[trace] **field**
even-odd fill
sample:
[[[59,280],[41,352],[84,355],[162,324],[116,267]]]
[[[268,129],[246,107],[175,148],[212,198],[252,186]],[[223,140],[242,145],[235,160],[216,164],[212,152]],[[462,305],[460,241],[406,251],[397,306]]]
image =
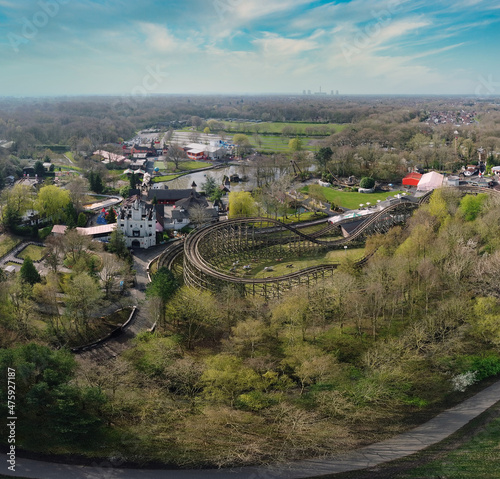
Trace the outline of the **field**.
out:
[[[0,258],[16,246],[21,242],[21,239],[13,237],[13,236],[6,234],[1,234],[0,237]]]
[[[152,178],[153,183],[164,182],[172,180],[177,178],[182,175],[177,175],[173,174],[175,175],[168,175],[156,176]]]
[[[279,136],[268,136],[258,135],[258,138],[249,135],[249,140],[253,148],[255,148],[259,151],[264,153],[277,152],[290,152],[289,145],[290,138]],[[309,145],[312,139],[308,137],[301,137],[302,143],[302,149],[315,152],[319,147],[315,145]]]
[[[225,121],[224,124],[226,132],[240,132],[264,134],[281,134],[284,128],[291,129],[290,133],[293,137],[294,134],[307,135],[327,136],[343,130],[347,125],[315,123],[303,123],[287,122],[289,123],[271,122],[256,123],[250,122],[231,122]]]
[[[29,256],[32,261],[40,261],[43,257],[46,252],[46,251],[45,247],[38,246],[34,245],[29,245],[21,251],[17,256],[20,258],[24,259]]]
[[[402,193],[402,191],[396,191],[375,193],[369,194],[354,192],[349,192],[341,191],[328,187],[322,187],[322,191],[327,201],[341,207],[352,209],[357,209],[360,204],[365,204],[369,201],[372,205],[377,203],[377,199],[383,201],[389,197]],[[306,185],[301,191],[307,194],[309,189]]]
[[[242,270],[243,265],[239,265],[238,269],[233,274],[239,277],[259,279],[273,277],[277,277],[292,273],[297,272],[306,268],[328,264],[337,264],[349,259],[354,261],[362,259],[365,254],[365,248],[351,248],[353,249],[329,251],[326,255],[318,257],[317,255],[308,257],[287,258],[284,262],[277,262],[273,260],[264,260],[251,263],[251,270]],[[271,267],[273,271],[263,269]]]

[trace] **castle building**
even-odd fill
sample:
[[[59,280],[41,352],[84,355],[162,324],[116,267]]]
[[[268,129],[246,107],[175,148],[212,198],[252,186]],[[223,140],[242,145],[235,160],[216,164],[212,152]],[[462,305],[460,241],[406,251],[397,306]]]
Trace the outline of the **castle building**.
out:
[[[140,196],[136,195],[125,200],[118,213],[117,222],[118,227],[123,231],[127,247],[132,248],[141,248],[145,249],[156,245],[156,233],[157,229],[156,220],[156,209],[155,205],[150,205],[141,200]]]

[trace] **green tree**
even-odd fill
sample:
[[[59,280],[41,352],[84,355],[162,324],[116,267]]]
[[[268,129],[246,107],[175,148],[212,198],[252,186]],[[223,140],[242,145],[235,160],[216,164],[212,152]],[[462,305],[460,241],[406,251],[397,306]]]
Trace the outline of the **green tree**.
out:
[[[246,192],[229,192],[229,218],[246,217],[250,217],[255,215],[257,211],[256,203],[250,192]]]
[[[85,227],[87,223],[87,216],[84,214],[86,213],[81,212],[78,216],[77,226],[80,227]]]
[[[18,414],[16,443],[28,447],[37,447],[51,445],[81,444],[82,440],[88,440],[92,437],[96,438],[103,424],[102,413],[107,398],[97,389],[89,388],[79,388],[72,384],[77,365],[75,360],[69,351],[62,349],[54,351],[45,346],[34,344],[29,344],[6,350],[0,350],[0,367],[2,371],[8,371],[10,367],[16,371],[16,407]],[[7,373],[0,378],[0,391],[4,398],[7,394]],[[5,406],[2,405],[3,412],[7,412]]]
[[[130,189],[136,189],[139,182],[139,180],[136,174],[134,173],[132,173],[129,178],[129,183]]]
[[[53,185],[49,185],[41,188],[38,195],[35,205],[36,208],[43,217],[51,218],[55,220],[62,218],[64,210],[70,202],[70,196],[68,191]]]
[[[124,234],[122,230],[118,227],[112,231],[109,242],[107,246],[108,251],[116,254],[120,257],[126,259],[129,257],[129,252],[126,243]]]
[[[480,213],[485,203],[488,198],[488,194],[483,193],[476,195],[468,195],[464,196],[460,203],[459,210],[463,216],[466,221],[472,221],[476,219]]]
[[[35,283],[39,283],[41,280],[40,274],[39,274],[34,265],[33,262],[28,255],[24,260],[20,270],[20,274],[21,280],[33,286]]]
[[[360,182],[360,187],[364,189],[372,189],[375,185],[375,179],[371,177],[363,177]]]
[[[325,171],[328,164],[332,158],[333,152],[331,148],[329,147],[321,147],[315,155],[315,158],[319,165],[321,170]]]
[[[88,328],[91,315],[99,308],[98,303],[101,299],[103,294],[99,286],[94,279],[90,277],[87,273],[79,273],[73,277],[65,287],[65,300],[68,312],[75,321],[78,329],[82,330]]]
[[[160,310],[160,320],[163,324],[165,320],[165,306],[167,302],[173,295],[178,288],[179,284],[173,273],[167,267],[162,267],[152,276],[151,283],[148,284],[146,291],[147,297],[154,297],[160,300],[159,308]]]
[[[302,140],[298,137],[294,138],[289,141],[289,149],[293,152],[297,152],[302,150],[303,149]]]
[[[201,380],[204,385],[204,395],[209,398],[217,401],[229,403],[232,406],[237,397],[242,393],[258,389],[260,377],[254,370],[243,364],[243,360],[235,356],[223,354],[208,358],[206,362],[206,368],[201,377]]]
[[[108,224],[112,224],[116,223],[117,220],[116,213],[113,207],[110,207],[108,210],[106,217],[106,220]]]
[[[43,178],[45,174],[45,169],[42,162],[41,161],[37,161],[34,165],[34,169],[35,173],[39,178]]]

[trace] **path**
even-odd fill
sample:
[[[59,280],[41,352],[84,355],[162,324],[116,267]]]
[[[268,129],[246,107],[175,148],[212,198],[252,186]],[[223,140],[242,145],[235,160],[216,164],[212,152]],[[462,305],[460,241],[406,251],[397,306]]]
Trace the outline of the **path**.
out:
[[[41,479],[134,479],[139,478],[144,479],[203,479],[207,478],[228,479],[298,479],[365,469],[414,454],[445,439],[492,406],[500,400],[500,380],[498,382],[457,406],[442,413],[421,426],[392,438],[340,456],[295,462],[277,466],[208,470],[145,470],[113,468],[109,460],[91,467],[60,464],[17,458],[15,473],[8,471],[5,464],[0,472],[11,476]]]
[[[153,326],[153,322],[145,304],[145,290],[148,283],[147,270],[149,262],[161,253],[165,249],[166,245],[159,245],[145,250],[135,250],[134,257],[134,268],[136,271],[136,286],[130,290],[130,303],[135,304],[137,308],[136,312],[131,322],[125,330],[118,336],[110,339],[101,345],[88,351],[81,353],[77,357],[83,359],[90,359],[96,361],[102,361],[111,359],[117,356],[125,350],[131,347],[130,340],[139,333],[149,329]],[[118,307],[126,306],[126,304],[121,304]]]

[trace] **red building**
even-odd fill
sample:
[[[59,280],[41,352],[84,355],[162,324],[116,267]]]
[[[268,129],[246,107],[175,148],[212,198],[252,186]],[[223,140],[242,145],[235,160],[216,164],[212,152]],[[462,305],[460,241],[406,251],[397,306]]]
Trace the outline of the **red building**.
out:
[[[402,181],[403,186],[412,186],[417,187],[419,182],[422,177],[422,175],[418,173],[413,172],[413,173],[408,174]]]

